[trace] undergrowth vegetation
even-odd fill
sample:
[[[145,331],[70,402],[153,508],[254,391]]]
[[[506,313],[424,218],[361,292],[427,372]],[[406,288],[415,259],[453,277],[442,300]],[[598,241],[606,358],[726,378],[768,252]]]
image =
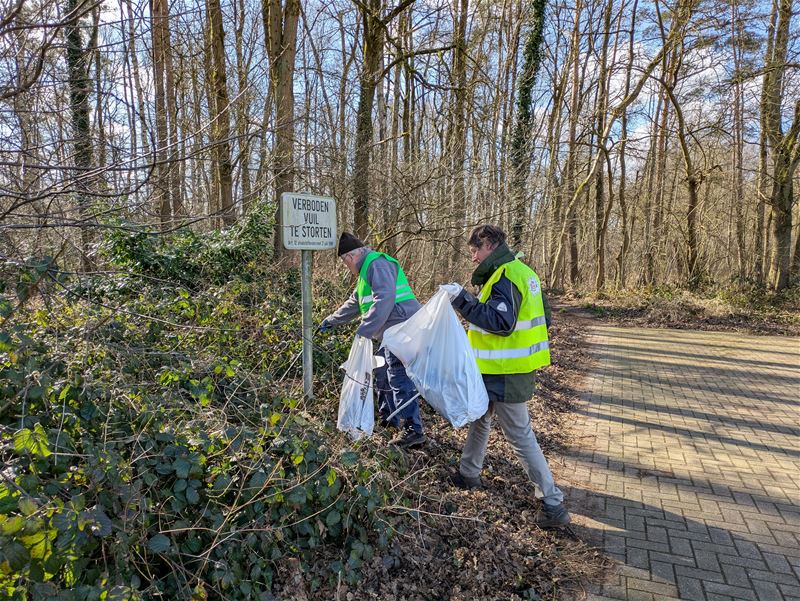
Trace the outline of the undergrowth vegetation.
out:
[[[301,373],[300,285],[297,271],[269,268],[270,225],[255,214],[227,234],[180,233],[168,239],[121,227],[101,243],[105,271],[91,275],[65,274],[50,256],[3,268],[0,309],[0,597],[14,599],[269,599],[279,564],[289,558],[304,564],[321,549],[331,549],[328,569],[307,574],[311,591],[338,581],[357,582],[361,564],[390,543],[395,526],[381,509],[387,502],[379,460],[349,447],[334,430],[332,420],[315,412],[296,385]],[[338,383],[336,366],[346,358],[348,340],[329,339],[315,357],[318,383]],[[344,298],[344,283],[315,282],[317,299]],[[330,307],[316,306],[317,316]]]
[[[698,290],[688,290],[675,287],[663,286],[607,293],[600,296],[589,296],[581,300],[582,305],[598,316],[625,322],[660,327],[739,330],[773,334],[800,335],[800,286],[790,287],[778,293],[771,292],[762,287],[751,285],[729,285],[725,286],[711,286]]]

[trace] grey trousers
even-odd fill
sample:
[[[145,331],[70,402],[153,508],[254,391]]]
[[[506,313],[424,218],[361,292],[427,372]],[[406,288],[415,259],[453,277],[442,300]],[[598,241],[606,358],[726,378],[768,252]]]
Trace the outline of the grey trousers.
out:
[[[532,430],[527,403],[490,402],[488,411],[479,419],[471,423],[462,455],[460,465],[460,473],[467,478],[477,478],[480,474],[485,458],[492,422],[492,415],[496,415],[503,434],[514,450],[529,478],[533,482],[536,496],[549,506],[563,503],[563,492],[556,486],[547,462]]]

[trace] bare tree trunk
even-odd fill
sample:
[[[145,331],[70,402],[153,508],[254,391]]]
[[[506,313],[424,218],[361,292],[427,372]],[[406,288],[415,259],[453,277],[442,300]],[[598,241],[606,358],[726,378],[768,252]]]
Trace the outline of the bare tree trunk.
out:
[[[91,51],[94,62],[95,88],[95,129],[97,133],[97,145],[96,158],[97,166],[102,169],[107,165],[105,126],[103,109],[102,74],[102,65],[101,54],[98,44],[98,37],[100,18],[100,12],[99,7],[95,7],[92,12],[93,16],[93,20],[92,31],[87,49],[87,52]]]
[[[734,205],[736,232],[736,243],[738,266],[737,273],[739,281],[743,281],[747,274],[744,215],[743,168],[744,135],[742,122],[744,109],[741,66],[741,51],[742,25],[736,2],[731,2],[731,42],[733,55],[734,77],[733,142],[732,148],[733,188],[732,201]]]
[[[171,228],[172,216],[172,206],[168,182],[167,163],[168,133],[165,84],[165,69],[164,58],[165,48],[168,43],[164,31],[167,26],[168,12],[167,0],[151,0],[153,69],[156,130],[155,150],[154,155],[155,163],[154,199],[160,218],[160,227],[164,230]]]
[[[796,101],[793,121],[784,135],[782,121],[783,79],[786,68],[790,23],[792,15],[792,0],[778,0],[773,6],[773,12],[777,12],[777,23],[772,51],[765,59],[765,80],[762,110],[765,114],[765,124],[773,156],[772,191],[770,197],[773,219],[773,231],[775,240],[770,277],[770,286],[776,290],[782,290],[790,285],[791,256],[792,207],[795,200],[793,190],[793,174],[800,160],[800,100]]]
[[[369,235],[369,176],[373,137],[372,112],[375,92],[382,65],[384,34],[382,18],[383,4],[382,0],[369,0],[361,6],[362,15],[363,54],[363,63],[359,80],[360,90],[356,121],[356,132],[353,183],[355,234],[364,240]]]
[[[454,0],[454,14],[455,18],[454,29],[453,68],[454,103],[451,121],[450,147],[448,152],[450,165],[451,185],[450,201],[452,224],[455,234],[452,241],[453,249],[449,257],[448,272],[452,272],[459,263],[461,256],[460,247],[466,216],[465,173],[464,167],[467,125],[467,97],[468,93],[466,78],[466,28],[468,16],[468,0]]]
[[[353,187],[355,234],[365,240],[369,233],[369,176],[373,136],[372,112],[376,88],[383,75],[383,65],[385,32],[391,21],[405,10],[415,0],[404,0],[383,16],[384,0],[368,0],[358,3],[361,14],[363,38],[363,62],[359,80],[360,89],[358,106],[356,116],[356,130]]]
[[[577,157],[577,128],[579,103],[582,85],[579,62],[581,37],[580,30],[581,13],[583,9],[583,0],[577,0],[574,12],[574,21],[571,41],[569,65],[572,69],[568,133],[569,146],[565,174],[563,182],[567,198],[572,199],[576,197]],[[577,279],[578,270],[577,261],[577,246],[575,240],[576,227],[575,222],[575,202],[569,203],[564,215],[564,225],[561,229],[561,237],[559,243],[559,248],[569,245],[570,255],[570,281],[574,284]],[[553,271],[554,277],[558,277],[561,271],[561,252],[554,255]],[[559,281],[555,287],[560,287],[564,284]]]
[[[270,80],[271,92],[275,105],[275,140],[273,164],[274,164],[276,214],[275,221],[277,225],[273,244],[275,258],[285,255],[282,243],[280,213],[280,200],[282,193],[294,191],[294,103],[293,82],[296,51],[296,42],[300,8],[299,0],[285,0],[285,4],[281,6],[281,0],[262,0],[263,18],[267,49],[270,62]]]
[[[620,183],[618,194],[621,216],[622,240],[620,249],[617,259],[618,268],[617,277],[617,287],[624,289],[626,285],[626,266],[628,251],[630,246],[632,233],[628,223],[628,211],[626,193],[627,176],[626,167],[626,155],[628,131],[628,120],[627,111],[623,111],[621,118],[621,137],[619,153]],[[634,46],[635,38],[634,34],[637,14],[638,0],[635,0],[632,9],[625,80],[625,96],[629,95],[632,74]]]
[[[70,104],[70,111],[75,167],[73,179],[80,223],[81,243],[81,266],[84,271],[93,270],[93,264],[89,247],[93,238],[91,226],[95,219],[91,216],[90,197],[90,169],[94,166],[89,103],[91,84],[88,73],[87,51],[83,44],[78,14],[85,8],[84,0],[67,0],[66,12],[71,18],[67,25],[65,32]]]
[[[675,54],[676,61],[672,67],[669,81],[664,81],[664,88],[675,111],[678,128],[678,141],[681,148],[684,161],[688,198],[687,221],[687,256],[688,280],[690,285],[696,285],[700,274],[698,263],[699,246],[697,220],[698,214],[698,189],[702,182],[702,176],[694,166],[688,139],[687,127],[681,106],[674,93],[674,88],[677,83],[680,66],[680,62]]]
[[[129,45],[127,55],[131,62],[131,71],[133,78],[137,102],[137,107],[136,111],[141,123],[141,138],[142,152],[145,156],[150,154],[150,146],[148,136],[149,128],[146,119],[146,106],[144,100],[143,90],[140,78],[138,60],[136,47],[135,16],[132,5],[131,0],[125,0],[128,16],[127,15],[128,27]]]
[[[217,184],[218,204],[223,224],[228,227],[235,222],[236,216],[233,203],[232,182],[232,167],[230,143],[230,117],[225,58],[224,35],[221,6],[219,0],[207,0],[208,22],[208,38],[211,68],[207,75],[210,96],[209,101],[211,126],[212,166]]]
[[[235,0],[236,14],[235,43],[237,74],[238,96],[235,114],[236,129],[239,140],[239,148],[238,161],[241,180],[242,214],[246,214],[250,210],[252,199],[250,165],[250,154],[251,150],[249,124],[250,95],[248,74],[251,66],[251,60],[245,58],[243,46],[244,42],[244,27],[246,19],[245,0]]]
[[[164,78],[168,127],[167,175],[169,192],[171,200],[171,214],[173,219],[179,219],[185,212],[182,201],[182,184],[183,180],[182,171],[182,163],[179,159],[180,152],[178,134],[177,84],[175,80],[175,71],[173,63],[173,54],[171,30],[168,11],[165,15],[163,27],[164,45]]]
[[[611,209],[612,189],[612,170],[609,163],[608,173],[609,181],[609,201],[606,207],[603,169],[597,169],[595,189],[595,247],[596,261],[595,290],[600,293],[605,285],[605,240],[609,214]],[[610,41],[611,21],[613,6],[613,0],[607,0],[603,20],[603,38],[600,57],[599,83],[596,130],[599,135],[605,128],[605,117],[608,106],[608,50]],[[605,145],[600,144],[597,151],[604,155],[606,162],[611,163]],[[616,41],[613,54],[616,55]]]

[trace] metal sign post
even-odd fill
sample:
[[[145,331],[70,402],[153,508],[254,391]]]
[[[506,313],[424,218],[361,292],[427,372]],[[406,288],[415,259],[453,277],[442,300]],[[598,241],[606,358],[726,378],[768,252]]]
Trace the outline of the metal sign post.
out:
[[[313,369],[312,336],[312,296],[311,291],[312,283],[311,279],[312,267],[312,250],[301,250],[301,270],[302,322],[303,342],[302,353],[304,396],[309,399],[313,398]]]
[[[302,193],[286,192],[281,195],[281,209],[282,241],[285,248],[289,250],[301,250],[301,264],[302,326],[303,346],[302,353],[304,394],[306,398],[313,398],[312,308],[311,280],[312,266],[312,250],[334,249],[336,245],[336,208],[335,199]]]

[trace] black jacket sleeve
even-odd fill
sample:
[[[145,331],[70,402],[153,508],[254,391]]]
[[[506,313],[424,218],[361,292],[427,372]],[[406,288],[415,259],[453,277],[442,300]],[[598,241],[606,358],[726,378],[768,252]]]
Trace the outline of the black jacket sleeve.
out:
[[[485,303],[480,302],[474,295],[464,290],[452,301],[453,307],[470,323],[487,332],[503,336],[507,336],[514,332],[523,296],[513,283],[503,275],[492,287],[492,293]]]

